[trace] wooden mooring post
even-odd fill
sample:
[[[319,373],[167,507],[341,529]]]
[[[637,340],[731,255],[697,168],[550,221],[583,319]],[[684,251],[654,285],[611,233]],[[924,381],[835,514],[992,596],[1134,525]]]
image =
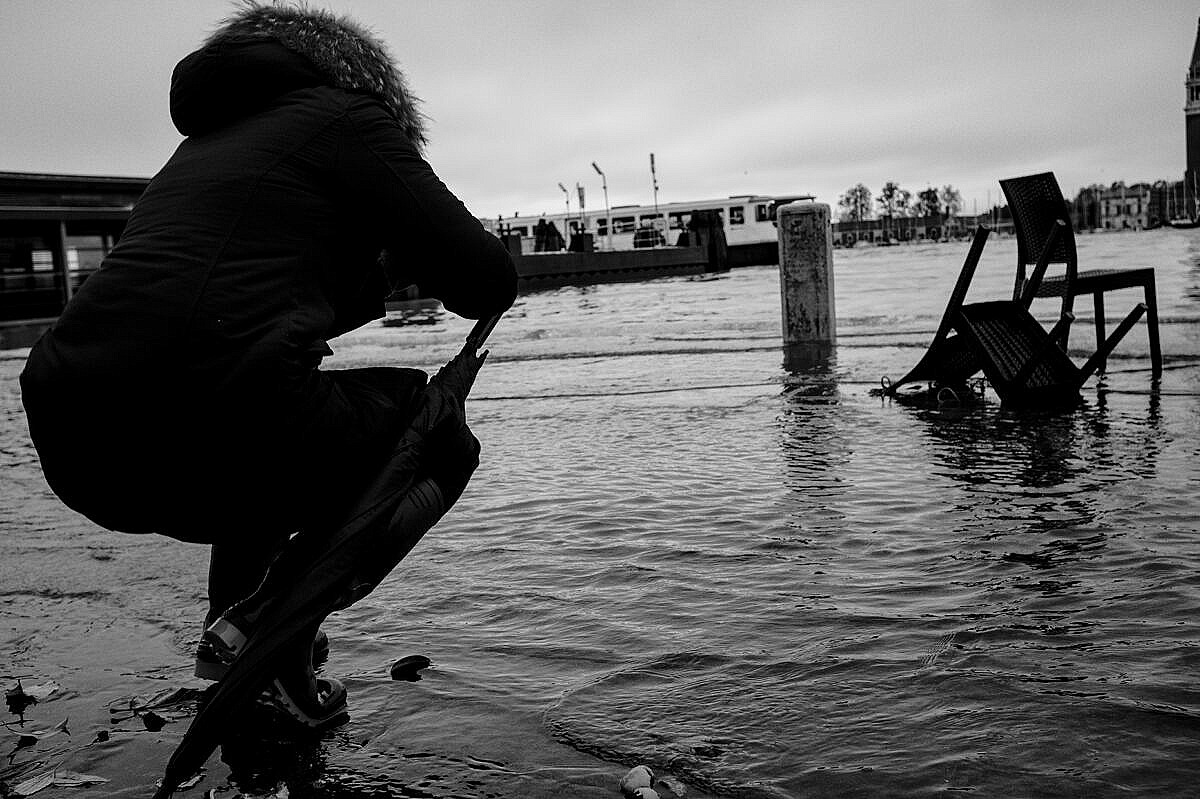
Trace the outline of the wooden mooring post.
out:
[[[831,214],[830,205],[810,202],[796,202],[779,207],[778,214],[779,257],[783,337],[786,370],[807,368],[829,360],[836,343],[836,316],[835,311]]]

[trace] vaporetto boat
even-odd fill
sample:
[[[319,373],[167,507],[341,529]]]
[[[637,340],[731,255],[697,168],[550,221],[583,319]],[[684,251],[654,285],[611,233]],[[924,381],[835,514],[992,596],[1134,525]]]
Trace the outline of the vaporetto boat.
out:
[[[537,230],[539,222],[550,224],[565,238],[563,247],[577,234],[590,232],[595,250],[629,250],[646,247],[675,245],[687,229],[692,216],[696,211],[715,211],[721,220],[729,248],[752,248],[757,245],[777,245],[776,212],[779,206],[796,201],[812,201],[813,195],[796,194],[792,195],[735,195],[728,198],[642,205],[624,205],[601,210],[570,213],[564,212],[481,219],[487,229],[499,236],[521,236],[522,253],[534,253],[537,248]]]

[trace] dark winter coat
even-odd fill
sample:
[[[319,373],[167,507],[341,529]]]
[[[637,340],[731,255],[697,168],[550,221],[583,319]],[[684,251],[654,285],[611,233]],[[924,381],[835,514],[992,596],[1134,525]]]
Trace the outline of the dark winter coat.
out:
[[[269,6],[245,10],[175,68],[171,89],[171,115],[186,139],[146,188],[119,242],[30,355],[21,381],[30,425],[49,482],[70,505],[114,529],[163,531],[162,515],[183,512],[180,503],[284,502],[299,483],[320,487],[313,471],[360,455],[396,433],[396,412],[423,383],[420,375],[392,371],[345,374],[317,369],[329,339],[381,316],[390,285],[414,284],[458,315],[476,319],[503,310],[515,300],[516,278],[510,256],[439,179],[422,156],[421,118],[381,43],[352,24],[328,14]],[[176,532],[177,537],[209,540],[203,532]],[[131,518],[130,503],[146,506]],[[204,524],[219,524],[225,510]]]

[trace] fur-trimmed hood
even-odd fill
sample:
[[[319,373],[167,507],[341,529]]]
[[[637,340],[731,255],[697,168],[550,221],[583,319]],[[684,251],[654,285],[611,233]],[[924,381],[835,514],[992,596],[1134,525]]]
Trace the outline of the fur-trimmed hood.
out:
[[[425,142],[424,119],[417,107],[419,101],[409,92],[405,79],[380,38],[349,18],[306,6],[245,0],[243,9],[222,23],[198,50],[179,63],[172,78],[171,113],[179,131],[189,136],[224,125],[284,91],[322,84],[375,97],[387,107],[413,142],[420,148]],[[282,54],[271,43],[281,44],[291,55]]]

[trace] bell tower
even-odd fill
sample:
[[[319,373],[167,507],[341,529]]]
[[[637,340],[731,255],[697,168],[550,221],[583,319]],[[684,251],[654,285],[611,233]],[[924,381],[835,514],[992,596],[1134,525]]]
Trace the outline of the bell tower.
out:
[[[1185,192],[1190,198],[1195,199],[1200,180],[1200,31],[1199,29],[1190,62],[1186,82],[1187,101],[1185,106],[1187,161],[1185,176]]]

